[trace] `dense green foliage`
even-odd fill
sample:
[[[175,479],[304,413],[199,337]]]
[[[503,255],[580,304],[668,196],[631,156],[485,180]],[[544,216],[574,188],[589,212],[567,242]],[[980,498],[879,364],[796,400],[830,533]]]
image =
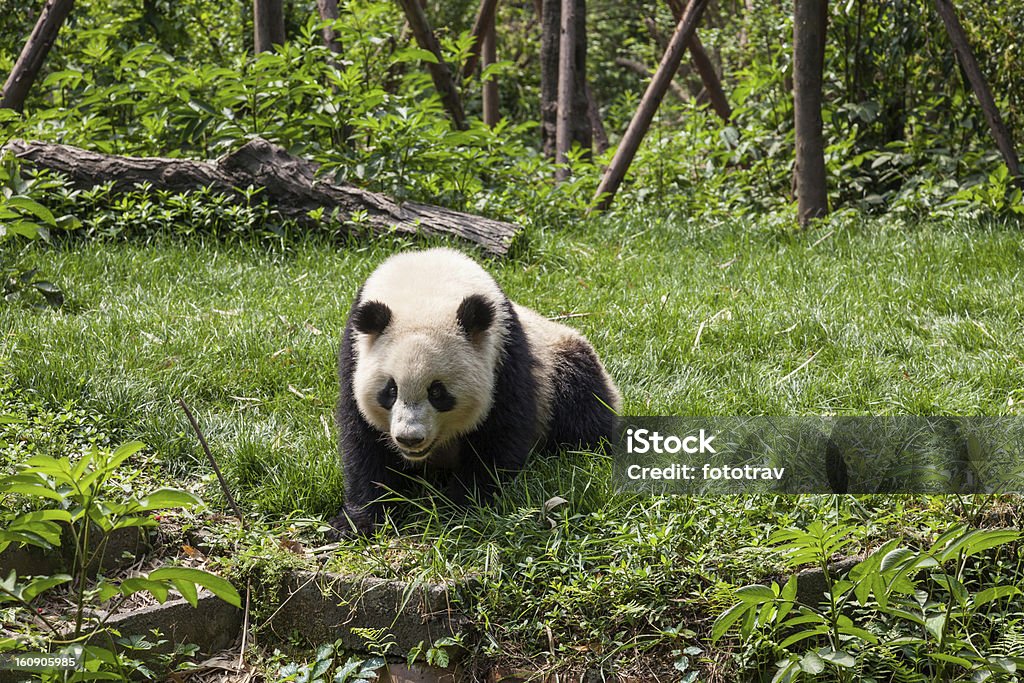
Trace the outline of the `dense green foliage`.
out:
[[[539,23],[531,3],[503,3],[498,19],[501,63],[488,72],[499,79],[506,122],[492,131],[479,122],[479,82],[470,79],[461,88],[471,116],[470,131],[452,131],[395,2],[360,0],[342,3],[342,17],[334,27],[344,55],[334,60],[323,45],[315,12],[306,3],[288,3],[289,43],[256,59],[248,52],[249,18],[239,7],[193,0],[185,3],[119,1],[80,3],[50,58],[23,120],[9,112],[0,113],[7,135],[56,140],[110,152],[210,157],[229,151],[251,135],[262,135],[321,161],[337,177],[395,194],[502,216],[543,219],[573,211],[591,198],[605,156],[575,162],[576,181],[556,189],[550,185],[551,167],[537,153]],[[827,165],[832,205],[909,211],[1022,210],[1020,194],[1011,188],[973,95],[961,77],[943,29],[928,0],[894,0],[890,2],[833,3],[825,79]],[[697,102],[668,97],[633,167],[627,202],[658,201],[701,211],[727,213],[739,208],[784,207],[791,201],[790,176],[793,153],[790,44],[792,23],[788,4],[713,2],[702,29],[704,43],[718,61],[735,116],[725,124]],[[624,130],[644,84],[638,75],[615,64],[621,56],[654,66],[672,23],[665,3],[646,0],[642,3],[589,3],[589,71],[611,137]],[[960,3],[964,22],[1012,131],[1024,127],[1024,74],[1017,54],[1024,30],[1024,12],[1011,3],[995,5],[973,1]],[[447,59],[458,65],[466,54],[475,3],[430,3]],[[7,17],[0,41],[0,73],[10,66],[34,16],[23,10]],[[682,79],[696,95],[700,81],[686,67]]]

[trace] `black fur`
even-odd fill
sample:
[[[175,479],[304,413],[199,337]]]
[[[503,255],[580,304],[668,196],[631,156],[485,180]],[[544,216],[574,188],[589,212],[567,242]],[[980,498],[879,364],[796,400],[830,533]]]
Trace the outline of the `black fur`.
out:
[[[581,340],[572,338],[557,350],[553,377],[554,391],[548,436],[542,449],[547,452],[555,452],[561,446],[576,447],[582,445],[597,446],[601,438],[612,438],[618,419],[612,409],[614,392],[607,382],[599,361],[593,349]]]
[[[447,412],[453,410],[456,404],[456,400],[441,381],[434,381],[428,389],[428,400],[435,409],[440,412]]]
[[[494,320],[494,310],[492,304],[483,295],[475,294],[465,298],[458,308],[456,316],[459,324],[462,328],[467,338],[472,341],[477,342],[480,334],[490,328]]]
[[[379,334],[383,332],[391,321],[392,313],[388,306],[378,301],[371,301],[363,304],[351,311],[349,319],[357,331],[368,334]]]
[[[537,389],[534,371],[534,359],[521,324],[510,302],[506,298],[501,304],[507,316],[505,343],[495,383],[493,407],[482,425],[462,440],[460,455],[460,465],[447,489],[447,497],[457,504],[465,504],[471,500],[486,502],[492,497],[502,479],[523,469],[528,455],[534,443],[533,427],[537,417]]]

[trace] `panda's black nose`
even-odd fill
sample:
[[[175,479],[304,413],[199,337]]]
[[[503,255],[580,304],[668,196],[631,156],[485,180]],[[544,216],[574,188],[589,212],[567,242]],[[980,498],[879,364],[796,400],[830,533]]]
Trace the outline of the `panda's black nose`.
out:
[[[412,448],[423,443],[424,439],[420,437],[413,437],[395,436],[396,440],[402,445],[407,447]]]

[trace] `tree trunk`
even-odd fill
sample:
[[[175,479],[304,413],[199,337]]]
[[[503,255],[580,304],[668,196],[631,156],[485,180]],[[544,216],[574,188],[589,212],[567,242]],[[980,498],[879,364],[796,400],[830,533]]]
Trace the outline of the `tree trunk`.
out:
[[[339,14],[337,0],[317,0],[317,5],[319,14],[322,20],[326,22],[331,22],[339,19]],[[334,29],[330,26],[325,26],[321,32],[324,44],[333,54],[341,54],[343,49],[335,34]]]
[[[73,8],[74,0],[47,0],[36,24],[4,85],[0,101],[0,108],[7,108],[22,111],[30,89],[57,37],[61,27]]]
[[[575,30],[573,74],[573,115],[571,119],[572,141],[579,145],[585,158],[589,158],[593,147],[592,131],[589,119],[586,115],[588,104],[586,92],[587,86],[587,69],[586,0],[575,0]]]
[[[794,97],[795,137],[796,141],[794,179],[798,202],[798,218],[801,225],[806,225],[809,220],[827,215],[828,211],[822,116],[822,89],[828,6],[827,0],[794,0]]]
[[[558,99],[561,26],[561,5],[564,0],[543,0],[542,12],[541,71],[541,129],[544,155],[553,159],[556,155],[557,122],[559,113]],[[572,111],[579,114],[570,117],[570,145],[575,142],[588,153],[592,145],[592,134],[588,118],[582,114],[586,111],[586,17],[585,0],[574,0],[574,42]]]
[[[263,52],[272,50],[274,45],[282,45],[285,41],[285,29],[283,0],[253,0],[254,34],[254,50],[257,54]]]
[[[575,13],[576,7],[576,0],[561,0],[560,32],[557,91],[556,150],[555,162],[561,165],[556,171],[556,180],[564,180],[569,177],[568,156],[572,142],[573,119],[578,112],[574,111],[575,62],[576,29],[577,25]]]
[[[1002,119],[991,92],[971,49],[955,9],[950,0],[934,0],[937,10],[944,24],[957,57],[978,100],[993,137],[1011,176],[1018,187],[1024,189],[1024,177],[1021,173],[1020,162],[1010,134]]]
[[[251,201],[238,188],[256,187],[283,217],[314,229],[332,228],[345,232],[363,231],[383,235],[393,233],[453,236],[473,243],[494,254],[507,254],[519,229],[513,224],[435,206],[413,202],[398,204],[383,195],[317,177],[318,164],[291,155],[281,147],[258,138],[248,142],[238,150],[213,162],[178,159],[125,157],[102,154],[66,145],[13,140],[1,149],[11,151],[28,167],[57,171],[66,176],[75,188],[86,189],[109,182],[115,192],[136,191],[142,182],[155,191],[184,192],[208,188],[240,203]]]
[[[692,59],[707,92],[713,109],[723,121],[728,121],[731,117],[731,108],[714,65],[708,56],[696,32],[689,45]]]
[[[593,200],[594,209],[604,210],[610,206],[624,177],[679,66],[686,48],[707,5],[709,0],[690,0],[678,24],[667,49],[654,76],[649,84],[609,166],[605,172]]]
[[[707,93],[713,109],[725,122],[731,118],[731,108],[718,75],[699,38],[695,31],[693,36],[688,45],[692,60],[700,76],[703,86]],[[669,0],[669,5],[677,22],[681,19],[684,8],[682,0]]]
[[[558,112],[557,102],[560,28],[561,0],[543,0],[541,18],[541,47],[540,58],[541,76],[540,80],[541,94],[541,127],[543,154],[547,157],[553,159],[555,155],[556,123]]]
[[[424,10],[418,0],[400,0],[408,22],[419,47],[434,54],[437,63],[427,63],[434,85],[441,97],[442,103],[457,129],[463,130],[467,128],[463,106],[451,71],[443,58],[439,42],[434,34]]]
[[[480,60],[487,35],[494,33],[495,25],[495,15],[498,0],[481,0],[481,4],[476,16],[472,32],[474,40],[462,71],[463,80],[471,78]]]
[[[609,147],[609,141],[600,113],[600,108],[590,86],[589,81],[585,81],[585,94],[587,101],[587,112],[591,127],[593,141],[596,151],[600,154],[604,153]]]
[[[493,128],[500,121],[499,104],[499,92],[496,77],[492,76],[483,82],[482,87],[483,109],[483,120],[486,125]],[[496,62],[496,31],[493,22],[483,35],[482,54],[482,66],[484,70]]]

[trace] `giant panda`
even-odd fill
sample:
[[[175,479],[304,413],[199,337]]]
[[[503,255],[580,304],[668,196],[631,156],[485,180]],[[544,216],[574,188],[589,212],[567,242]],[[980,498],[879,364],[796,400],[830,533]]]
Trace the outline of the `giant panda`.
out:
[[[619,392],[588,341],[580,333],[510,301],[492,277],[474,260],[452,249],[440,248],[396,254],[379,265],[358,291],[347,319],[339,351],[339,397],[335,414],[345,486],[345,505],[331,524],[342,533],[369,533],[382,519],[385,507],[379,498],[422,470],[448,470],[446,497],[460,506],[492,497],[501,478],[522,471],[531,450],[554,451],[561,445],[597,446],[602,437],[612,437],[621,403]]]

